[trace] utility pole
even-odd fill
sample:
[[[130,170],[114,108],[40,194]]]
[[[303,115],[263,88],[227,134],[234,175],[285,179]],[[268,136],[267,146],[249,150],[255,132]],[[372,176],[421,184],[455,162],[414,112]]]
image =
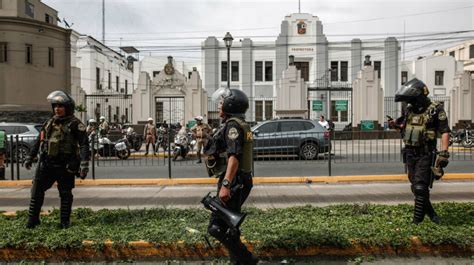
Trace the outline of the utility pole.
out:
[[[105,46],[105,0],[102,0],[102,42]]]
[[[297,13],[301,13],[301,0],[298,0],[298,10],[299,12]]]

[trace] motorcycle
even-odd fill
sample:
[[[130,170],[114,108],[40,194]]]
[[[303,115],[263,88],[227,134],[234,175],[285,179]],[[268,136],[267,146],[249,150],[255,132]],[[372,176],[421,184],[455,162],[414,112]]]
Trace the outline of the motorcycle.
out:
[[[133,149],[138,152],[141,148],[143,143],[143,141],[142,137],[136,134],[132,127],[128,127],[125,133],[125,136],[127,140]]]
[[[89,139],[91,143],[91,148],[94,148],[94,153],[98,154],[101,157],[112,157],[116,156],[120,159],[125,160],[129,158],[131,154],[131,148],[126,136],[119,140],[115,142],[110,141],[107,137],[95,138],[95,133],[90,135]],[[92,140],[94,141],[92,145]]]
[[[160,147],[165,151],[167,150],[168,146],[168,132],[167,128],[161,127],[158,130],[157,142],[155,151],[158,152],[159,147]]]
[[[449,145],[451,145],[454,143],[460,144],[464,147],[467,148],[471,148],[474,144],[474,131],[469,128],[471,127],[467,126],[463,129],[459,130],[456,132],[451,132],[450,135],[449,141]]]
[[[188,134],[180,132],[176,134],[174,141],[173,158],[172,160],[175,161],[180,155],[184,160],[190,149],[190,142],[191,142]]]
[[[473,146],[474,142],[474,130],[470,130],[470,127],[468,127],[464,129],[464,138],[462,142],[462,146],[466,148],[471,148]]]

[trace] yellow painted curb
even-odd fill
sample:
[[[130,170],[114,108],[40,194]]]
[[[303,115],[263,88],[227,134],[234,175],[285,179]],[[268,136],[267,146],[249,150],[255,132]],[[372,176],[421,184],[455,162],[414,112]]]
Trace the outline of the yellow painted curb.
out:
[[[318,183],[340,183],[363,182],[382,182],[386,181],[390,182],[401,181],[408,181],[406,174],[397,174],[395,175],[367,175],[345,176],[299,176],[277,177],[253,177],[253,184],[265,184]],[[174,179],[102,179],[92,180],[88,179],[75,181],[77,186],[116,186],[131,185],[152,186],[195,185],[205,185],[216,184],[217,179],[213,178],[178,178]],[[474,173],[449,173],[444,176],[442,180],[474,181]],[[24,180],[14,181],[8,180],[6,181],[0,181],[0,187],[8,187],[29,186],[33,185],[31,180]]]

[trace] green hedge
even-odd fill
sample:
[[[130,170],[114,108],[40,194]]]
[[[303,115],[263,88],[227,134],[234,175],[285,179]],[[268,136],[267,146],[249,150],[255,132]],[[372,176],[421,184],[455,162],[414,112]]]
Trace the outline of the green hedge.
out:
[[[279,247],[289,249],[296,249],[308,246],[324,246],[347,247],[353,242],[368,246],[385,246],[400,247],[409,246],[411,237],[416,236],[425,244],[439,245],[446,244],[463,247],[474,245],[474,203],[439,203],[434,206],[443,220],[441,225],[436,225],[428,220],[417,226],[411,224],[413,206],[409,205],[386,206],[382,205],[340,205],[321,208],[310,206],[263,210],[252,208],[244,209],[249,214],[242,227],[242,234],[249,241],[254,242],[255,248]],[[15,217],[0,216],[0,248],[13,247],[29,248],[46,247],[51,249],[62,248],[81,248],[83,239],[97,242],[95,247],[100,247],[108,239],[119,245],[132,241],[144,240],[159,245],[182,241],[186,244],[205,243],[202,234],[206,232],[209,212],[199,209],[101,210],[97,211],[81,208],[73,212],[72,221],[73,225],[69,230],[58,229],[59,211],[55,210],[48,216],[42,217],[42,224],[35,230],[24,229],[28,214],[24,210]],[[194,228],[202,233],[192,232]]]

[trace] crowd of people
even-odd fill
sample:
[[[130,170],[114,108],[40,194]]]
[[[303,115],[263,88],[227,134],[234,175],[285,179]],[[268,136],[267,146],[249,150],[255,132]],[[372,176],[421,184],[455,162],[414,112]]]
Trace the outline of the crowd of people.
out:
[[[169,125],[166,120],[156,123],[153,118],[149,117],[146,124],[143,127],[142,135],[137,136],[142,138],[145,146],[145,156],[151,153],[156,154],[161,146],[163,150],[167,149],[169,137],[173,138],[176,134],[189,136],[195,143],[197,150],[198,163],[202,163],[201,154],[203,148],[212,134],[212,127],[204,122],[204,118],[201,116],[196,116],[194,119],[195,123],[192,127],[184,126],[180,123],[173,124]],[[122,129],[124,126],[120,124],[113,124],[109,125],[104,116],[101,116],[98,123],[95,119],[89,119],[86,131],[88,136],[93,135],[97,136],[99,139],[103,137],[108,137],[112,131],[116,131],[122,134],[138,133],[130,126],[126,129]],[[150,150],[150,144],[152,149]]]

